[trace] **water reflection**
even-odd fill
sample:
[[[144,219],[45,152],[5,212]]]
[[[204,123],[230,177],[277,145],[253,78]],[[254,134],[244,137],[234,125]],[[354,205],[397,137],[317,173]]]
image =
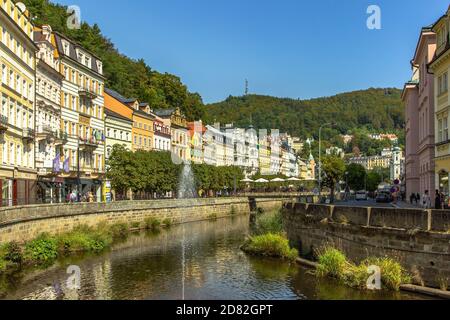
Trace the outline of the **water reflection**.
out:
[[[4,298],[13,299],[181,299],[183,286],[182,281],[182,246],[183,226],[176,226],[169,230],[164,230],[157,234],[148,233],[131,236],[126,242],[116,245],[111,251],[99,256],[78,257],[63,260],[48,270],[37,270],[23,274],[11,275],[0,280],[0,291],[6,292]],[[309,274],[307,270],[277,260],[249,257],[242,253],[239,248],[248,233],[248,217],[244,216],[210,222],[202,222],[185,225],[185,299],[376,299],[407,299],[421,298],[420,296],[395,293],[368,293],[350,289],[339,285],[328,279],[319,280]],[[69,290],[66,285],[67,278],[66,269],[72,263],[81,267],[81,290]]]

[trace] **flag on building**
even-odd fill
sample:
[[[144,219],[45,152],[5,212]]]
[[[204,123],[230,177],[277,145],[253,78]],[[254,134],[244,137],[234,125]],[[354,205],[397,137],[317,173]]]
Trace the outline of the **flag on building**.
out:
[[[53,161],[53,170],[55,173],[59,173],[61,169],[60,166],[60,153],[57,153],[56,157]]]
[[[69,162],[69,157],[64,161],[63,165],[63,169],[65,173],[70,173]]]

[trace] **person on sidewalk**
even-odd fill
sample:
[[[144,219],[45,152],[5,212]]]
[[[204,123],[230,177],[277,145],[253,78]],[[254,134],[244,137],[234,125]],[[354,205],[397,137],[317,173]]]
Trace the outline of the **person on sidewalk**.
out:
[[[441,210],[442,208],[441,196],[439,190],[436,190],[435,199],[435,209],[437,210]]]
[[[413,192],[410,196],[410,203],[411,205],[415,203],[416,205],[417,203],[416,194],[414,193]]]
[[[419,205],[420,205],[420,203],[421,197],[419,193],[417,193],[416,196],[416,204]]]
[[[422,197],[422,207],[425,209],[430,209],[431,207],[431,199],[429,195],[429,191],[427,189]]]

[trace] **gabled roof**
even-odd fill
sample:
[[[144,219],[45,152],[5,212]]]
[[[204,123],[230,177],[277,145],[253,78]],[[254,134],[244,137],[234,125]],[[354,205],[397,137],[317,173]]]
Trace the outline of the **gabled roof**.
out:
[[[102,77],[104,77],[99,71],[97,65],[97,61],[101,61],[99,57],[94,54],[66,36],[58,32],[53,31],[57,48],[60,55],[68,58],[72,60],[78,64],[96,73]],[[76,51],[77,48],[81,49],[84,52],[88,53],[91,57],[92,61],[91,62],[91,68],[88,67],[80,63],[77,56]],[[69,52],[67,55],[64,51],[64,48],[62,44],[63,39],[69,43]]]
[[[422,28],[420,34],[419,39],[417,43],[414,55],[412,60],[411,61],[412,65],[416,59],[419,52],[420,47],[423,42],[425,37],[435,36],[434,37],[434,39],[436,39],[436,35],[432,29],[431,26],[427,26]]]
[[[175,109],[171,108],[173,109],[159,109],[154,111],[154,112],[157,116],[164,117],[170,117],[175,111]]]
[[[105,108],[105,115],[109,117],[113,117],[118,118],[122,120],[124,120],[128,122],[132,123],[132,120],[113,111],[107,108]]]
[[[117,100],[125,104],[132,103],[136,101],[138,100],[134,98],[127,98],[123,96],[119,93],[111,89],[107,88],[104,89],[104,90],[107,94],[111,96]]]
[[[154,116],[151,114],[145,112],[141,110],[135,110],[134,108],[133,113],[134,113],[140,116],[142,116],[152,120],[154,119]]]

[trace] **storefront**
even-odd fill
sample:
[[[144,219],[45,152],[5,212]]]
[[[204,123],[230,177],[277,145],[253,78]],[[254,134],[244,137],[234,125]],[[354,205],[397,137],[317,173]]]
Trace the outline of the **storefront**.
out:
[[[67,200],[67,196],[74,192],[78,195],[80,201],[86,202],[89,201],[89,195],[91,194],[94,202],[100,202],[103,200],[102,193],[102,187],[103,183],[102,180],[92,179],[80,179],[78,184],[78,179],[74,178],[69,179],[64,179],[63,191]],[[80,188],[80,193],[78,192],[78,188]]]
[[[63,183],[64,185],[64,179],[55,177],[53,178],[49,178],[39,177],[37,184],[37,199],[39,203],[61,203],[65,202],[65,198],[66,196],[64,192]]]
[[[9,172],[1,172],[3,173],[0,179],[0,187],[1,191],[0,198],[0,206],[16,206],[27,205],[36,203],[36,194],[37,186],[36,175],[35,173],[19,172],[16,170]]]

